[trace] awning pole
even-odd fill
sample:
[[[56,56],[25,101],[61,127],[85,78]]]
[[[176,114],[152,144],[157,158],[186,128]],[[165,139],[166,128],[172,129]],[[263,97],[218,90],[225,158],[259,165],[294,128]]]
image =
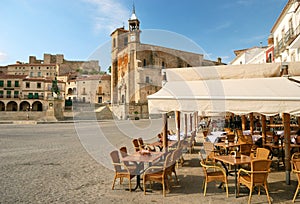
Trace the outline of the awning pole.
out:
[[[242,130],[243,132],[246,128],[246,120],[247,122],[246,117],[247,116],[243,115],[241,116],[242,124]]]
[[[290,134],[290,114],[285,113],[283,114],[284,132],[284,136],[285,154],[285,158],[284,163],[285,161],[286,179],[286,184],[289,185],[290,185],[290,178],[291,166],[290,161],[291,157],[290,150],[290,141],[291,143]]]
[[[266,116],[265,115],[261,115],[261,119],[262,129],[262,144],[264,145],[265,144],[266,132]]]
[[[167,113],[163,113],[162,116],[164,125],[163,128],[164,126],[163,131],[163,148],[165,153],[168,152],[168,137],[167,132],[168,128]]]
[[[176,127],[177,128],[176,131],[177,137],[177,141],[180,141],[180,111],[176,111],[175,113]]]
[[[184,114],[184,137],[187,137],[187,114]]]
[[[251,113],[249,114],[250,124],[250,130],[251,134],[253,134],[254,128],[254,124],[253,113]]]

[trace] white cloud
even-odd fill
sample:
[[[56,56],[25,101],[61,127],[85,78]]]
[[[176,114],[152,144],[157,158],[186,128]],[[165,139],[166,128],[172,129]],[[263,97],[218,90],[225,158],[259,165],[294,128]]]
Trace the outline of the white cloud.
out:
[[[129,9],[125,8],[118,0],[82,0],[92,5],[94,9],[95,13],[92,13],[95,23],[95,30],[98,32],[112,32],[115,28],[122,27],[124,22],[128,20],[130,16],[130,12]]]
[[[3,52],[0,52],[0,62],[2,62],[6,60],[7,58],[7,54]]]

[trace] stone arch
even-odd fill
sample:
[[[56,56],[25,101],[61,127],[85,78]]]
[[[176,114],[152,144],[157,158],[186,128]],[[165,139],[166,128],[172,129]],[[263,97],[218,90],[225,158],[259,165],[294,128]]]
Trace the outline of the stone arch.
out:
[[[17,111],[18,110],[18,106],[16,102],[15,101],[11,101],[7,103],[7,107],[6,110],[9,111]]]
[[[43,111],[43,104],[39,101],[35,101],[32,105],[32,111]]]
[[[20,104],[20,106],[19,110],[22,111],[29,111],[30,109],[30,103],[26,101],[22,101]]]
[[[0,111],[5,111],[5,106],[4,102],[0,101]]]

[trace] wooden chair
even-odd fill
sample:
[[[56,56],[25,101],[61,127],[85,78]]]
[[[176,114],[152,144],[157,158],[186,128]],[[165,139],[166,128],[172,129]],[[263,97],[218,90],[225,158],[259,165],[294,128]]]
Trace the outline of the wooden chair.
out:
[[[123,178],[127,178],[129,181],[129,189],[131,192],[131,179],[135,177],[136,169],[134,168],[129,168],[123,163],[121,163],[119,156],[119,154],[117,150],[113,151],[110,154],[113,164],[115,170],[115,174],[114,179],[112,186],[112,191],[114,188],[115,182],[117,178],[120,178],[120,184],[122,184],[122,180]]]
[[[132,141],[134,148],[136,152],[140,151],[140,147],[138,141],[138,139],[133,139]]]
[[[149,180],[150,184],[152,184],[152,182],[158,182],[162,184],[163,190],[163,195],[165,198],[166,194],[166,189],[168,189],[168,173],[170,172],[171,162],[171,153],[168,153],[165,158],[164,165],[162,166],[151,166],[145,170],[144,174],[143,175],[143,181],[144,195],[146,195],[146,184]]]
[[[202,167],[205,176],[205,180],[203,182],[203,187],[202,187],[204,191],[204,196],[206,196],[207,183],[214,181],[218,181],[223,183],[221,184],[225,184],[226,191],[226,195],[228,198],[228,181],[227,177],[226,172],[223,168],[217,165],[213,162],[207,161],[204,159],[203,158],[201,152],[199,152],[200,158],[200,163]]]
[[[296,192],[295,190],[294,196],[292,202],[294,203],[298,193],[300,186],[300,153],[298,152],[297,152],[293,154],[291,159],[292,171],[292,172],[296,174],[298,182]]]
[[[260,196],[260,186],[263,186],[265,189],[269,203],[271,203],[271,202],[268,190],[267,181],[268,175],[270,171],[270,166],[272,161],[268,159],[261,160],[256,159],[251,161],[251,170],[240,169],[238,172],[238,194],[239,196],[240,184],[241,184],[246,186],[250,191],[249,195],[248,204],[250,204],[253,190],[254,186],[258,186],[258,193]]]

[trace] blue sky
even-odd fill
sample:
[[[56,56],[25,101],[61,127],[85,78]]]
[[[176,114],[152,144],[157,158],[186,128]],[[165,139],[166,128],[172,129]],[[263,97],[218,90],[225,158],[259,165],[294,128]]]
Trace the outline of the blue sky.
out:
[[[0,65],[12,64],[18,61],[28,62],[28,56],[33,55],[42,60],[44,53],[59,54],[64,54],[67,60],[77,60],[98,59],[104,72],[109,65],[110,34],[115,28],[124,26],[128,28],[128,20],[131,15],[133,0],[0,0]],[[142,42],[147,43],[161,44],[173,48],[196,52],[204,52],[205,58],[215,60],[220,56],[226,64],[234,58],[233,50],[242,49],[261,45],[267,45],[267,39],[271,29],[288,0],[216,0],[212,1],[202,0],[134,0],[137,16],[141,22]],[[179,44],[177,39],[163,36],[165,34],[182,38]],[[161,31],[153,41],[153,31]],[[200,49],[192,49],[193,45]],[[184,46],[190,42],[191,46]]]

